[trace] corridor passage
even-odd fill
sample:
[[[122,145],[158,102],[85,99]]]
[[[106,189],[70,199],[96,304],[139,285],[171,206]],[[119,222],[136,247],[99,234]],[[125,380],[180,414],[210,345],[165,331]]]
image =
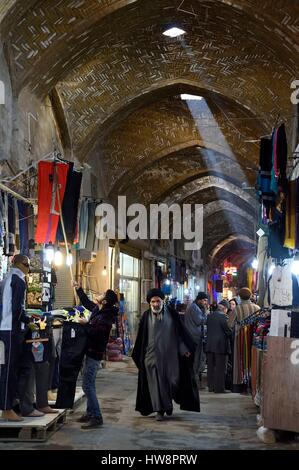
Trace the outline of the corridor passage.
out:
[[[97,382],[98,395],[101,403],[104,421],[104,426],[98,429],[82,431],[76,420],[85,408],[85,400],[68,416],[67,423],[45,443],[38,444],[22,443],[18,444],[18,449],[49,450],[138,450],[202,450],[213,449],[217,450],[240,449],[278,449],[299,450],[299,442],[291,441],[269,445],[261,444],[256,435],[257,428],[256,421],[257,409],[250,396],[229,393],[221,395],[216,395],[205,390],[200,392],[202,410],[200,414],[188,412],[181,412],[176,406],[174,415],[161,422],[157,422],[153,415],[149,417],[142,417],[134,411],[137,380],[136,369],[132,363],[108,363],[108,368],[99,371]],[[15,443],[0,443],[0,450],[4,449],[11,450],[16,448]]]

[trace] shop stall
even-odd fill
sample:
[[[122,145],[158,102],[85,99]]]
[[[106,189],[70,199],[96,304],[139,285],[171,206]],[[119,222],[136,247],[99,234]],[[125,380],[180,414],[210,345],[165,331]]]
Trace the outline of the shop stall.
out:
[[[296,349],[299,336],[299,257],[299,220],[298,216],[299,182],[295,155],[288,153],[285,125],[282,123],[275,127],[270,138],[262,138],[260,148],[260,170],[257,183],[260,202],[258,236],[258,246],[256,263],[258,302],[262,312],[267,311],[268,335],[263,338],[263,345],[253,343],[252,353],[253,385],[257,404],[261,405],[261,412],[264,426],[273,430],[281,430],[299,432],[298,407],[298,362],[296,358]]]

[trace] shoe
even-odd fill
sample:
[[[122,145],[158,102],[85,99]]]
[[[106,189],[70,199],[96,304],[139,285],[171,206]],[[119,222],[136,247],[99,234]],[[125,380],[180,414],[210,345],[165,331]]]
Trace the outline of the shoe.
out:
[[[54,409],[49,406],[48,407],[40,408],[39,407],[38,411],[44,414],[55,414],[59,413],[59,410]]]
[[[167,416],[171,416],[173,413],[173,408],[172,408],[168,410],[166,410],[166,414]]]
[[[83,414],[81,417],[76,420],[76,422],[81,423],[87,423],[91,420],[91,416],[87,414]]]
[[[2,413],[2,419],[6,421],[17,422],[23,421],[24,419],[20,416],[16,414],[13,410],[3,410]]]
[[[156,417],[156,421],[163,421],[164,419],[164,412],[157,412]]]
[[[94,418],[96,417],[91,417],[88,423],[85,424],[81,426],[81,429],[87,430],[90,429],[94,429],[99,427],[103,425],[103,419],[102,417]]]
[[[39,411],[36,409],[35,408],[32,412],[26,415],[24,415],[22,416],[29,417],[40,417],[44,416],[44,413],[40,411]]]

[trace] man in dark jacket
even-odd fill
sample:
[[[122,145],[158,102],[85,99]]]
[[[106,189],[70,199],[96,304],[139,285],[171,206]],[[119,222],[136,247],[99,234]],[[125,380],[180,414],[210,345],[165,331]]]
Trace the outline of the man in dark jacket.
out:
[[[136,410],[145,416],[155,412],[157,421],[162,421],[165,413],[170,416],[173,410],[172,399],[180,404],[181,409],[200,412],[199,397],[193,370],[193,357],[195,346],[187,331],[181,322],[176,311],[164,305],[164,293],[159,289],[153,289],[148,292],[147,300],[151,308],[145,312],[141,319],[132,357],[139,371],[136,405]]]
[[[82,429],[91,429],[99,427],[103,424],[103,420],[99,404],[96,393],[96,377],[100,362],[103,358],[109,338],[112,325],[117,315],[118,310],[115,306],[118,300],[115,291],[108,289],[105,294],[97,299],[97,304],[93,302],[87,297],[82,288],[78,287],[78,283],[74,283],[79,298],[84,307],[92,311],[91,315],[88,321],[82,318],[79,323],[86,325],[87,337],[86,358],[83,373],[83,383],[82,387],[87,399],[87,408],[86,412],[78,421],[85,424],[82,425]]]
[[[207,322],[207,342],[206,346],[207,360],[207,369],[208,387],[210,392],[221,393],[225,393],[225,379],[226,365],[228,354],[230,354],[230,344],[229,339],[231,335],[231,329],[229,328],[226,314],[229,308],[229,303],[223,299],[218,305],[217,310],[208,315]]]

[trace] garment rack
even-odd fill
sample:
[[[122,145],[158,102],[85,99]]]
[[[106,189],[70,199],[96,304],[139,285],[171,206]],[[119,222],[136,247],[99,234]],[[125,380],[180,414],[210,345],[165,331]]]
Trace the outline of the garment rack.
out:
[[[29,204],[33,205],[35,204],[33,200],[33,199],[26,198],[19,194],[14,191],[5,185],[1,183],[0,184],[0,189],[1,189],[6,192],[11,194],[17,199],[21,200],[26,203]]]
[[[266,313],[270,314],[271,310],[272,309],[265,308],[263,308],[255,312],[239,322],[237,322],[239,326],[243,327],[254,322],[259,318],[262,318],[265,313]]]

